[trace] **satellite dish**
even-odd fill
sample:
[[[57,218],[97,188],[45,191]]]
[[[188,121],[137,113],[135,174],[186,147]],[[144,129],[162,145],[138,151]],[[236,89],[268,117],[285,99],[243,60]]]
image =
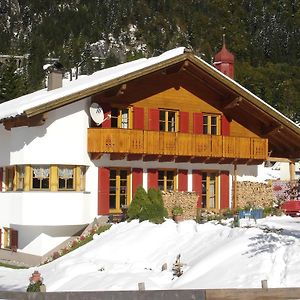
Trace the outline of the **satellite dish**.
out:
[[[104,120],[104,113],[102,108],[99,104],[94,102],[94,103],[91,104],[90,109],[90,114],[92,119],[96,124],[98,127]]]

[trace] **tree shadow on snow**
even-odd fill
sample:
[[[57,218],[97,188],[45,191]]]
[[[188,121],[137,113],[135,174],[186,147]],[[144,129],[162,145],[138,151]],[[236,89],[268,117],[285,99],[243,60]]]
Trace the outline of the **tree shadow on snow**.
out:
[[[248,239],[252,242],[248,245],[249,249],[249,250],[242,254],[245,255],[249,255],[249,257],[253,257],[260,254],[267,253],[273,253],[278,249],[284,246],[289,246],[295,243],[295,239],[294,239],[293,235],[289,234],[289,235],[284,234],[280,235],[272,233],[262,233]]]

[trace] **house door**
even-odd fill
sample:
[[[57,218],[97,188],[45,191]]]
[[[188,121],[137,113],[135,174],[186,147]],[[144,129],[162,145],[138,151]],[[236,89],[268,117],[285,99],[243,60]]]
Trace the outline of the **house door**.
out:
[[[215,173],[206,172],[202,173],[202,208],[213,209],[219,208],[218,207],[218,174],[216,173]]]
[[[122,212],[121,208],[128,205],[129,203],[130,192],[129,185],[129,177],[130,173],[128,169],[110,169],[110,188],[109,201],[110,213],[120,213]]]

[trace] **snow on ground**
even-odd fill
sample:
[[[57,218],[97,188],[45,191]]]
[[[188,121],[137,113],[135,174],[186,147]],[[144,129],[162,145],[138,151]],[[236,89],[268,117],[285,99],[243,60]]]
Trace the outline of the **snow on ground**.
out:
[[[41,256],[44,255],[52,249],[53,249],[58,246],[65,241],[71,237],[53,237],[48,235],[44,233],[41,233],[38,237],[35,238],[35,239],[20,251],[30,254],[37,255]]]
[[[268,279],[268,287],[300,287],[300,218],[292,218],[287,216],[263,218],[256,223],[252,220],[242,220],[240,228],[231,228],[229,221],[224,225],[212,223],[198,224],[193,221],[185,221],[177,224],[170,219],[158,226],[147,221],[140,223],[136,221],[120,223],[112,226],[110,230],[95,236],[93,241],[82,247],[46,265],[25,270],[16,270],[0,267],[0,290],[20,290],[24,291],[29,283],[28,279],[36,268],[41,273],[48,291],[120,290],[138,290],[138,282],[145,282],[146,289],[233,288],[261,288],[261,280]],[[184,265],[182,277],[173,277],[172,267],[178,254],[181,254],[181,260]],[[166,262],[168,267],[166,271],[162,271],[162,266]]]

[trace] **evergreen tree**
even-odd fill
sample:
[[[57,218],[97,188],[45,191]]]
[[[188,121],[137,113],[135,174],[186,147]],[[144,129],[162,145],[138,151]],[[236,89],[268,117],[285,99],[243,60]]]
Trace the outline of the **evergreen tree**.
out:
[[[5,63],[0,66],[0,103],[7,101],[11,99],[16,98],[24,94],[28,91],[27,82],[26,69],[18,69],[17,67],[16,60],[12,57]]]

